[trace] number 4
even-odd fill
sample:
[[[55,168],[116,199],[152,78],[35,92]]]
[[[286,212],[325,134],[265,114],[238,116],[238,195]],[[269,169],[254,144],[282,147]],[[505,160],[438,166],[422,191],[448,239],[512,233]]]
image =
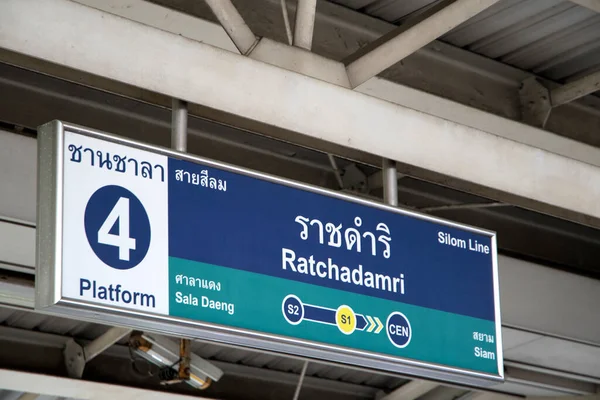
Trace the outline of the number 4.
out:
[[[125,261],[130,261],[130,251],[136,249],[136,239],[130,237],[129,199],[121,196],[98,231],[98,243],[118,247],[119,249],[119,259]],[[111,234],[110,231],[118,220],[118,235]]]

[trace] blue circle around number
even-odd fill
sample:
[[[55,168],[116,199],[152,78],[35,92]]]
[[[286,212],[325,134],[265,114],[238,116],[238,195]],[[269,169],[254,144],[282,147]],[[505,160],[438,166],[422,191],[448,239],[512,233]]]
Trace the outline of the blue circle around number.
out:
[[[410,323],[405,315],[399,312],[392,312],[388,317],[386,324],[386,330],[388,338],[394,346],[399,348],[403,348],[407,346],[410,342],[412,335],[412,331]]]
[[[299,324],[302,320],[304,316],[304,308],[302,303],[299,298],[293,295],[288,295],[284,300],[282,306],[282,310],[285,318],[290,324],[295,325]]]
[[[99,188],[90,198],[85,209],[84,223],[87,240],[97,257],[110,267],[121,270],[131,269],[139,264],[147,254],[150,244],[151,232],[149,219],[146,211],[139,199],[130,191],[120,186],[110,185]]]

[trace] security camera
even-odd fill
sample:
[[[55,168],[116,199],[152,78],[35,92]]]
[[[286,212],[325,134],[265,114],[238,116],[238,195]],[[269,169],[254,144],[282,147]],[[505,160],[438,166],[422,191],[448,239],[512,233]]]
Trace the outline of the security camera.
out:
[[[154,336],[139,332],[133,332],[129,340],[130,346],[134,352],[150,362],[156,365],[164,368],[163,376],[163,380],[169,380],[169,377],[173,378],[176,375],[171,376],[168,371],[177,371],[180,358],[179,346],[177,342],[158,335]],[[190,356],[190,377],[186,382],[192,386],[199,389],[205,389],[210,385],[212,381],[217,381],[223,376],[223,371],[211,363],[192,353]]]

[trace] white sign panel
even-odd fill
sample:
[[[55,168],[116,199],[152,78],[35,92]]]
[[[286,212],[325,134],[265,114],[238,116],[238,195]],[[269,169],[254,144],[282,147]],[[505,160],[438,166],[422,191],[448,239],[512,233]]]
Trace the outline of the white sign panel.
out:
[[[63,247],[63,261],[62,296],[131,309],[168,315],[168,269],[155,266],[168,264],[167,188],[167,157],[86,136],[65,132],[64,139],[64,154],[73,154],[83,162],[64,162],[63,188],[64,192],[63,240],[67,245]],[[138,169],[138,174],[126,172],[126,167],[132,170]],[[143,176],[149,174],[155,175],[151,180]]]

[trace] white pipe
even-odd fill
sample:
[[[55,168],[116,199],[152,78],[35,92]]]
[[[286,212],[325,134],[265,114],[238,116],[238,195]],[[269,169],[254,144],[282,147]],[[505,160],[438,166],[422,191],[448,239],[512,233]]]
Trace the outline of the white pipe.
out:
[[[172,101],[172,112],[171,135],[171,144],[173,149],[180,152],[187,152],[187,121],[188,117],[187,102],[174,98]]]
[[[316,0],[298,0],[298,4],[296,12],[295,25],[294,30],[293,45],[307,50],[311,50],[313,37],[315,16],[316,12]]]
[[[387,159],[383,159],[382,166],[383,177],[384,199],[385,203],[394,206],[398,206],[398,201],[397,170],[395,161]]]
[[[303,365],[297,386],[295,392],[293,399],[293,400],[297,400],[299,397],[300,391],[304,380],[308,365],[308,360],[306,360]]]
[[[246,55],[252,50],[258,40],[230,0],[206,0],[206,2],[213,12],[241,54]]]

